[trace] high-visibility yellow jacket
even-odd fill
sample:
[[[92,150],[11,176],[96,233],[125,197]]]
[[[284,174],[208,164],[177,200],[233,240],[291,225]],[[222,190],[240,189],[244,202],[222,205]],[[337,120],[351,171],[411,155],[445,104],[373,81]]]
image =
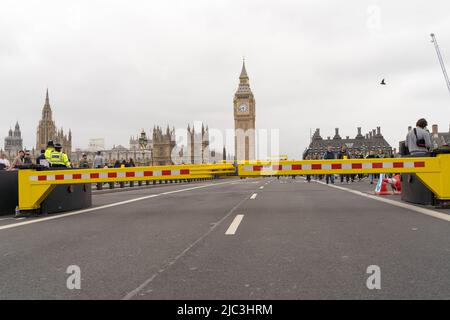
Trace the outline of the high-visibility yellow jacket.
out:
[[[49,161],[51,166],[63,166],[70,167],[70,163],[67,155],[64,153],[63,152],[54,150],[54,151],[51,152]]]
[[[53,148],[55,147],[47,147],[46,151],[45,149],[45,154],[44,154],[47,161],[49,161],[50,164],[51,153],[56,150]]]
[[[69,159],[67,154],[63,153],[63,159],[64,163],[66,166],[66,167],[70,168],[71,166]]]

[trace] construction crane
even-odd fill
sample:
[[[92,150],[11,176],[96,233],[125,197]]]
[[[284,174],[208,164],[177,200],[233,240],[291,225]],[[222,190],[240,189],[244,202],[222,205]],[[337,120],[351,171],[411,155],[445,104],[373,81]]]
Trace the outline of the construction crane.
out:
[[[436,38],[434,33],[431,33],[430,35],[432,39],[432,41],[430,42],[434,43],[434,44],[436,51],[441,67],[449,92],[450,92],[450,81],[447,74],[445,67],[440,51]]]

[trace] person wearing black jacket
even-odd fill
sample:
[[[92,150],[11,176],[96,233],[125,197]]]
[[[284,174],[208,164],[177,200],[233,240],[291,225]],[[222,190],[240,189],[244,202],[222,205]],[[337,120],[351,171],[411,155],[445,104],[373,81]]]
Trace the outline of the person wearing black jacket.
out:
[[[370,151],[368,155],[365,157],[368,159],[378,158],[377,154],[376,156],[374,152],[375,151]],[[373,184],[374,182],[374,178],[375,174],[371,174],[373,173],[369,174],[369,178],[370,184]]]
[[[46,160],[45,153],[45,149],[41,149],[43,150],[40,150],[40,154],[36,159],[36,164],[39,164],[37,165],[41,164],[41,160]]]
[[[348,152],[344,144],[341,148],[337,155],[337,158],[340,159],[349,159],[350,157]],[[349,181],[350,175],[346,174],[341,174],[340,176],[340,180],[342,184],[345,176],[345,178],[347,183],[349,183]]]
[[[323,158],[325,160],[330,160],[335,159],[335,155],[333,151],[332,152],[332,147],[330,144],[327,148],[327,151],[324,153]],[[327,174],[326,177],[326,184],[330,184],[329,183],[330,180],[333,185],[334,183],[334,174]]]
[[[361,151],[357,149],[355,152],[354,158],[357,159],[364,159],[364,156]],[[357,176],[359,181],[363,180],[364,174],[360,173],[356,175]],[[353,175],[352,180],[353,182],[355,175]]]

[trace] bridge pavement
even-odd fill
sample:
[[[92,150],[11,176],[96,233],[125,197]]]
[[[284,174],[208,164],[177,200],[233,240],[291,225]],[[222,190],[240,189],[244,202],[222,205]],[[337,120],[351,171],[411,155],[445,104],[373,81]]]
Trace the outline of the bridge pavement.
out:
[[[405,298],[450,298],[450,244],[449,221],[317,183],[306,183],[301,179],[267,179],[223,180],[185,185],[167,185],[146,189],[94,195],[94,209],[84,211],[22,220],[8,219],[0,221],[0,299],[24,298],[30,299],[312,299],[354,298],[359,299]],[[66,268],[74,264],[81,268],[81,290],[67,290],[66,285]],[[367,269],[371,265],[378,265],[381,271],[381,290],[370,290],[366,287]],[[362,182],[349,186],[369,194],[372,187]],[[448,215],[450,210],[441,210],[439,214]]]

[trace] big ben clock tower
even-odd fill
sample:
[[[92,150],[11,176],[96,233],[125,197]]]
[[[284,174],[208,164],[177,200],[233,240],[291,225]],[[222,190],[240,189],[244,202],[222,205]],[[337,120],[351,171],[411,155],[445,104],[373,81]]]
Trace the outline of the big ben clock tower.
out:
[[[245,66],[245,62],[244,60],[241,73],[239,78],[240,82],[237,90],[234,96],[233,102],[234,108],[235,132],[235,156],[236,160],[255,160],[255,100],[249,85],[249,78]]]

